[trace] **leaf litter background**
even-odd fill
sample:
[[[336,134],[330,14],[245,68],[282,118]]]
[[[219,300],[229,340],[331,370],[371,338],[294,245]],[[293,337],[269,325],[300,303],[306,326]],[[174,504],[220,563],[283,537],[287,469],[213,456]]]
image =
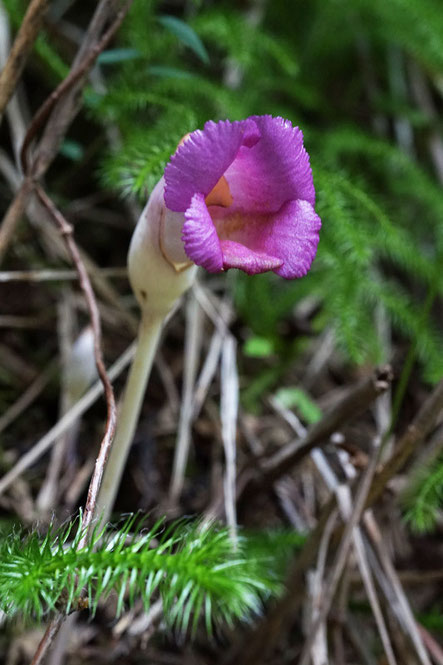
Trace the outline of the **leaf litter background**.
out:
[[[212,508],[250,529],[289,527],[300,533],[313,531],[336,487],[367,471],[374,440],[390,431],[379,465],[388,465],[408,424],[442,376],[441,278],[443,149],[441,130],[443,51],[443,10],[437,0],[270,2],[135,2],[117,36],[100,58],[84,89],[82,110],[68,130],[59,153],[45,177],[45,187],[75,229],[76,240],[89,259],[103,322],[105,358],[109,366],[133,340],[138,313],[123,270],[131,232],[144,201],[182,135],[213,117],[241,118],[256,112],[284,115],[303,128],[317,190],[317,209],[324,222],[319,252],[309,277],[289,284],[269,274],[251,278],[236,273],[201,279],[166,328],[115,511],[147,511],[153,524],[158,516],[202,515]],[[260,631],[272,647],[266,663],[302,662],[304,648],[313,663],[443,663],[441,505],[443,469],[440,408],[428,434],[386,486],[374,510],[360,520],[327,617],[322,617],[314,644],[305,645],[336,570],[339,520],[322,531],[321,546],[303,550],[310,570],[284,628],[276,629],[265,609]],[[0,267],[1,474],[8,472],[79,396],[67,359],[73,342],[88,322],[84,300],[51,223],[34,209],[20,222]],[[160,616],[146,616],[140,603],[116,621],[112,597],[100,605],[92,624],[85,613],[77,620],[67,662],[109,661],[175,663],[244,663],[252,638],[245,625],[223,631],[209,641],[203,626],[192,643],[166,631]],[[105,420],[100,399],[69,431],[62,458],[42,456],[0,496],[4,533],[17,523],[45,531],[51,519],[61,525],[82,506]],[[89,3],[54,1],[50,7],[12,107],[0,126],[0,206],[5,213],[20,180],[15,153],[31,116],[67,72],[92,15]],[[278,456],[318,422],[327,424],[350,400],[351,408],[317,444],[321,446],[280,469],[272,481],[252,484],[234,506],[224,489],[227,449],[234,428],[237,396],[240,404],[235,438],[239,476]],[[29,662],[44,630],[37,623],[3,622],[0,652],[5,663]],[[395,379],[379,397],[369,393],[360,409],[351,401],[359,381],[371,381],[375,366],[390,362]],[[3,40],[21,24],[24,2],[4,0],[0,17]],[[186,470],[173,468],[175,449],[190,444]],[[340,510],[353,510],[350,495],[338,489]],[[123,374],[114,382],[117,396],[123,387]],[[8,271],[32,271],[19,280]]]

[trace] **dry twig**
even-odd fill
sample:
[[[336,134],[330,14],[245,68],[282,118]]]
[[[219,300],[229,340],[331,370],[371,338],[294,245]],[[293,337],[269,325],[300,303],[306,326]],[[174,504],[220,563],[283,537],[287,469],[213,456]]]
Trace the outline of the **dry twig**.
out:
[[[175,506],[180,497],[183,488],[186,468],[191,440],[191,431],[193,416],[193,398],[195,382],[201,349],[202,331],[202,322],[201,309],[192,291],[186,307],[186,324],[182,404],[180,412],[180,418],[171,481],[169,491],[169,499],[171,507]]]
[[[0,283],[13,282],[34,282],[57,281],[72,281],[78,279],[78,273],[74,270],[43,269],[41,270],[27,270],[23,271],[17,270],[0,272]],[[101,277],[123,278],[127,278],[127,267],[110,267],[106,268],[98,269],[97,272]]]
[[[237,543],[237,522],[235,492],[236,476],[236,439],[239,397],[239,385],[236,361],[236,342],[231,335],[224,339],[221,366],[221,432],[225,455],[225,467],[224,490],[226,519],[228,524],[233,542]]]
[[[10,52],[8,59],[4,67],[0,73],[0,121],[2,114],[13,94],[29,54],[36,39],[49,3],[49,0],[31,0],[26,12],[19,30]]]

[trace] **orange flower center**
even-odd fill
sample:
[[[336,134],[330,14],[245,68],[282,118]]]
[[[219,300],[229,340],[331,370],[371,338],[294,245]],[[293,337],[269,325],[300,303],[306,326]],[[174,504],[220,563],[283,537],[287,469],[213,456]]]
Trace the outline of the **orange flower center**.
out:
[[[230,191],[228,183],[225,177],[221,175],[221,177],[209,194],[206,196],[205,200],[207,207],[214,205],[214,206],[229,207],[233,202],[233,198]]]

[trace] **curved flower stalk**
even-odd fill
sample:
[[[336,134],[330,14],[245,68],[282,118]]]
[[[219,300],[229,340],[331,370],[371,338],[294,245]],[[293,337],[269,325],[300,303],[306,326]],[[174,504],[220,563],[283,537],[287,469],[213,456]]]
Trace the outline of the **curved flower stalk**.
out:
[[[128,256],[128,266],[130,282],[141,309],[141,319],[135,356],[129,374],[123,399],[119,413],[116,433],[104,474],[96,506],[96,515],[106,522],[110,515],[134,433],[141,407],[142,402],[164,320],[179,298],[191,285],[195,277],[197,267],[186,257],[180,237],[182,216],[168,210],[164,202],[164,182],[162,178],[154,189],[140,218],[133,235]]]
[[[309,270],[317,249],[321,222],[314,210],[315,193],[308,155],[303,145],[302,131],[287,120],[265,116],[254,116],[242,121],[207,122],[203,130],[196,130],[184,138],[166,168],[164,176],[154,189],[134,233],[129,254],[129,270],[130,280],[142,312],[138,349],[129,378],[116,436],[105,473],[96,511],[106,520],[113,503],[134,431],[163,320],[183,292],[192,284],[198,265],[210,272],[220,272],[234,267],[253,275],[271,270],[286,279],[302,277]]]

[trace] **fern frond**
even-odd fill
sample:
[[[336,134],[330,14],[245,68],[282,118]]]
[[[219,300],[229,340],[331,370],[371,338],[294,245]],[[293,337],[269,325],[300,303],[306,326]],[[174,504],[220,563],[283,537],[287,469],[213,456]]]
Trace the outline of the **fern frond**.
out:
[[[371,26],[379,32],[386,41],[400,45],[408,52],[434,71],[440,71],[443,66],[443,47],[441,37],[443,29],[443,16],[439,0],[391,0],[387,3],[382,0],[375,0],[369,4],[366,0],[352,0],[350,4],[355,12],[356,7],[360,9],[364,16],[371,16]]]
[[[441,195],[441,187],[424,169],[399,148],[387,142],[351,127],[342,127],[326,134],[322,133],[320,139],[322,152],[326,160],[343,165],[343,160],[351,158],[359,161],[361,170],[361,160],[364,160],[365,172],[369,170],[379,177],[383,178],[384,189],[389,188],[389,192],[395,196],[395,205],[401,209],[402,222],[410,219],[411,224],[416,228],[417,213],[420,214],[421,229],[431,229],[433,245],[436,237],[441,241],[443,234],[440,228],[441,224],[435,224],[443,217],[443,199]],[[417,211],[417,202],[422,210]],[[410,204],[415,201],[415,205]]]
[[[403,504],[405,508],[405,518],[413,530],[419,533],[431,532],[435,528],[439,512],[443,507],[443,454],[441,451],[435,458],[429,461],[423,466],[416,471],[403,497]]]
[[[113,592],[117,594],[117,617],[126,605],[130,606],[140,597],[147,610],[154,596],[162,599],[165,617],[169,626],[185,632],[191,625],[194,631],[201,611],[205,613],[207,629],[211,631],[214,625],[246,618],[250,613],[259,613],[263,601],[269,594],[279,592],[281,575],[273,560],[275,543],[279,542],[280,553],[286,553],[301,541],[299,535],[295,540],[287,535],[271,537],[268,546],[254,544],[254,540],[241,535],[237,549],[233,545],[225,528],[212,525],[177,523],[165,529],[160,521],[146,532],[135,517],[130,517],[118,531],[110,534],[96,529],[86,548],[78,549],[83,529],[81,519],[54,534],[51,529],[43,539],[35,532],[23,539],[18,533],[4,539],[0,549],[0,609],[10,617],[19,614],[39,618],[56,609],[68,612],[74,608],[85,589],[93,616],[99,604]]]

